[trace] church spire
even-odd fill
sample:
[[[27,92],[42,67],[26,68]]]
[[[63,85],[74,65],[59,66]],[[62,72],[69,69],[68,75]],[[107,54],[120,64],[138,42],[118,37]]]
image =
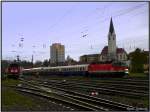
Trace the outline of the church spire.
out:
[[[108,59],[111,60],[116,60],[116,47],[117,49],[116,44],[116,36],[113,24],[112,17],[111,17],[109,30],[108,39]]]
[[[112,17],[111,18],[110,24],[109,33],[113,34],[111,33],[115,32],[113,24]]]

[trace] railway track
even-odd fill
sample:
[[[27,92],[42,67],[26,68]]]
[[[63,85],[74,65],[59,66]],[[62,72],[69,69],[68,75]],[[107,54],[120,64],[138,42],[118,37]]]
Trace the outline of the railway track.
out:
[[[65,78],[67,79],[63,79],[66,80],[74,82],[72,81],[77,82],[81,81],[79,82],[89,83],[89,82],[94,84],[98,84],[101,83],[99,84],[104,83],[117,84],[132,85],[141,86],[142,87],[150,85],[149,84],[149,80],[135,80],[131,79],[125,80],[121,79],[123,80],[119,79],[121,80],[115,79],[105,79],[93,80],[90,78],[86,78],[86,81],[85,79],[83,80],[69,79]],[[54,80],[61,80],[59,79],[51,79]]]
[[[112,86],[103,86],[105,87],[91,85],[89,84],[73,82],[61,81],[47,81],[37,80],[42,83],[45,82],[47,83],[45,84],[47,84],[63,88],[72,89],[81,89],[79,90],[86,89],[88,92],[88,90],[93,91],[93,90],[99,92],[101,94],[109,94],[114,95],[114,94],[123,96],[132,97],[138,98],[139,97],[147,96],[149,95],[148,92],[144,91],[134,90],[136,89],[132,90],[134,89],[119,88],[116,88]]]
[[[118,89],[124,91],[129,91],[138,92],[133,90],[137,90],[140,91],[140,89],[145,90],[145,91],[149,89],[148,88],[147,86],[140,86],[125,84],[119,84],[121,85],[117,84],[103,83],[94,84],[94,83],[80,82],[76,82],[66,81],[66,83],[73,84],[71,85],[75,84],[79,84],[87,86],[98,87],[96,88],[100,87],[114,89]],[[63,82],[65,81],[56,81],[59,82]]]
[[[132,83],[133,82],[134,83],[148,83],[149,81],[150,80],[143,79],[139,80],[141,79],[128,78],[114,78],[116,79],[112,78],[109,78],[110,79],[108,80],[108,77],[107,79],[103,78],[105,79],[100,79],[98,80],[96,79],[92,81],[98,81],[102,80],[107,81],[115,81],[123,82]],[[133,81],[131,82],[127,82],[128,81]]]
[[[85,81],[89,80],[91,82],[96,82],[94,83],[98,82],[103,81],[107,82],[105,81],[112,82],[117,82],[117,80],[120,84],[120,82],[134,84],[134,83],[138,83],[143,84],[141,83],[145,84],[143,83],[148,84],[149,82],[148,78],[144,79],[146,78],[142,79],[142,78],[135,79],[137,78],[100,78],[86,77],[87,78],[83,77],[85,78],[80,78],[81,80],[79,81]],[[68,79],[74,81],[78,80],[79,79],[74,79],[70,78],[66,77],[68,78],[64,77],[61,77],[61,79]],[[52,77],[54,78],[50,78],[53,80],[58,80],[58,78]]]
[[[100,90],[102,94],[102,92],[105,93],[103,92],[108,92],[112,94],[116,93],[126,96],[134,96],[135,94],[135,97],[144,96],[148,96],[148,92],[142,91],[133,90],[129,89],[120,88],[110,87],[104,87],[106,86],[102,87],[95,86],[89,85],[84,85],[86,84],[80,85],[76,84],[75,86],[75,83],[73,87],[73,85],[64,85],[60,87],[64,87],[69,88],[67,87],[72,88],[76,88],[74,87],[79,88],[83,88],[95,90],[100,92]],[[57,84],[58,86],[62,84]]]
[[[102,83],[101,81],[94,83],[96,82],[90,81],[86,81],[72,80],[65,80],[68,82],[77,84],[81,83],[82,84],[90,85],[104,87],[109,87],[120,88],[124,89],[122,88],[126,89],[137,90],[141,91],[140,90],[148,91],[149,87],[149,85],[148,84],[144,85],[140,85],[139,83],[137,84],[138,83],[134,84],[129,84],[123,83],[109,82],[106,81],[106,82],[103,81]],[[56,81],[63,82],[63,80],[50,80],[55,82]]]
[[[114,88],[127,89],[125,90],[129,89],[129,91],[132,90],[144,91],[148,91],[149,89],[149,81],[147,80],[136,80],[132,78],[122,79],[118,78],[120,79],[116,78],[106,79],[105,78],[97,80],[97,79],[95,80],[94,78],[94,80],[90,78],[86,78],[82,80],[71,79],[69,78],[70,79],[60,77],[59,79],[57,78],[58,79],[54,78],[53,78],[49,80],[59,81],[63,80],[67,80],[67,82],[69,82],[82,83],[91,85],[98,86],[105,88],[111,87],[113,90],[113,86]],[[41,79],[43,78],[41,77],[40,77]]]
[[[26,87],[24,90],[24,87],[22,87],[19,89],[17,89],[23,92],[31,92],[29,93],[44,97],[52,99],[56,101],[62,102],[63,103],[68,104],[72,106],[74,106],[81,109],[81,110],[92,111],[99,111],[97,110],[105,111],[109,109],[105,109],[102,107],[91,104],[89,103],[92,101],[88,100],[87,100],[88,102],[83,101],[83,99],[78,98],[80,97],[75,96],[60,92],[61,91],[57,92],[55,91],[53,95],[55,94],[55,96],[51,96],[46,94],[41,93],[42,90],[43,92],[43,88],[45,93],[46,92],[53,92],[51,91],[47,88],[44,87],[44,88],[40,86],[38,84],[38,89],[29,88]],[[37,86],[29,84],[31,85],[29,86],[35,87],[37,88]],[[40,92],[37,93],[37,91],[40,91]],[[25,90],[26,88],[28,90]],[[36,89],[36,93],[35,91]]]
[[[106,85],[108,86],[104,85],[102,86],[87,84],[80,84],[81,85],[84,87],[88,87],[86,86],[90,87],[95,88],[102,88],[115,90],[127,92],[130,91],[131,92],[135,92],[141,94],[148,94],[148,90],[147,92],[143,90],[139,90],[126,88],[118,87],[112,86],[108,85],[110,86]],[[68,82],[69,85],[64,84],[63,86],[65,87],[66,85],[66,87],[71,86],[69,87],[73,86],[80,87],[78,86],[79,84],[80,83],[76,84],[75,83],[71,83],[69,84]],[[59,84],[60,84],[60,83],[59,82]]]
[[[31,94],[38,96],[43,97],[47,99],[52,100],[56,102],[57,102],[71,106],[75,107],[82,110],[91,111],[102,110],[103,111],[106,109],[100,108],[97,107],[97,108],[93,105],[86,105],[82,102],[74,99],[73,98],[69,99],[69,97],[67,98],[63,96],[62,97],[64,98],[57,97],[59,96],[55,97],[57,96],[52,96],[45,93],[47,91],[43,92],[42,90],[38,90],[41,88],[37,89],[35,89],[34,87],[34,89],[29,87],[23,88],[20,87],[16,90],[23,92]]]
[[[102,111],[111,110],[121,110],[126,111],[124,110],[132,109],[134,110],[135,108],[131,106],[116,102],[115,102],[108,100],[104,99],[91,96],[77,92],[65,89],[44,84],[39,82],[35,82],[31,84],[31,82],[29,81],[22,80],[23,82],[24,83],[35,88],[35,87],[41,90],[41,89],[45,91],[46,92],[48,92],[49,89],[52,89],[58,92],[53,92],[59,96],[59,97],[63,97],[65,99],[69,99],[69,101],[75,102],[79,105],[84,107],[88,107],[90,109],[95,110],[93,111],[104,110]],[[59,99],[60,101],[60,98]]]

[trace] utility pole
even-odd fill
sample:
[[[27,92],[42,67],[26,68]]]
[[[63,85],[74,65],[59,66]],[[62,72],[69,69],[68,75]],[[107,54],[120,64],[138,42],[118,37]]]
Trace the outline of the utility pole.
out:
[[[20,60],[19,58],[20,58],[18,54],[17,57],[17,62],[21,61]]]
[[[21,56],[17,55],[17,61],[16,61],[20,66],[21,64],[20,57]]]
[[[34,44],[32,47],[33,48],[32,51],[33,49],[32,54],[32,58],[31,60],[32,64],[32,68],[34,65],[34,61],[33,63],[34,59],[34,55],[35,51],[34,52],[35,46]]]
[[[33,54],[32,56],[32,60],[31,58],[32,66],[33,68]]]

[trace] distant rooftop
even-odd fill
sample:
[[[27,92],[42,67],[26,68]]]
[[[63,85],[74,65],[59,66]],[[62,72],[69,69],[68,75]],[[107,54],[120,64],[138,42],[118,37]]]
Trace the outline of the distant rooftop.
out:
[[[107,55],[108,53],[108,46],[105,46],[102,50],[101,55]],[[117,48],[117,54],[120,53],[122,53],[126,51],[122,48]]]
[[[81,56],[86,56],[91,57],[101,55],[99,54],[86,54],[88,55],[83,55]]]

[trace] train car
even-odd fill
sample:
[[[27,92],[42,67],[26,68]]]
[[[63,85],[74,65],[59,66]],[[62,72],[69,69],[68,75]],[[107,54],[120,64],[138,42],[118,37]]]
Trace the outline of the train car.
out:
[[[28,69],[24,69],[23,72],[25,74],[30,74],[28,73],[32,74],[36,74],[38,73],[44,75],[63,75],[61,76],[65,75],[63,76],[76,75],[86,75],[86,74],[88,71],[88,64],[84,64],[86,65],[78,65],[64,66],[50,67],[41,67]]]
[[[8,78],[19,78],[19,77],[21,73],[21,69],[22,69],[18,63],[11,63],[7,69],[7,72],[8,76],[7,74]]]
[[[128,74],[128,67],[124,65],[126,64],[115,62],[117,63],[109,63],[105,64],[99,63],[88,64],[78,65],[62,66],[52,67],[42,67],[27,69],[24,70],[24,73],[33,73],[47,75],[58,75],[62,76],[66,75],[64,76],[75,75],[85,76],[94,77],[123,77],[123,76]]]

